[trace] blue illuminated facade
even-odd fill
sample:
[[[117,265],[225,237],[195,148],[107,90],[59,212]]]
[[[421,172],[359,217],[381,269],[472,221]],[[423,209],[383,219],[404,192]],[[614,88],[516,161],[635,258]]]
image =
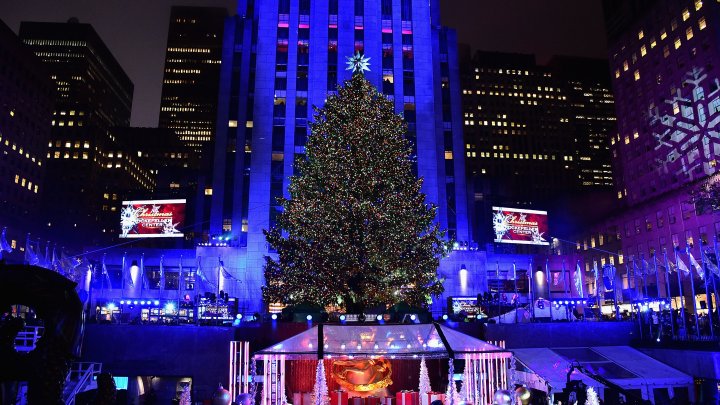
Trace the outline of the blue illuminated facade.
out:
[[[358,52],[370,57],[370,70],[365,76],[395,102],[397,112],[404,114],[409,127],[407,136],[414,144],[417,175],[424,178],[423,191],[429,201],[438,205],[438,222],[457,241],[471,241],[468,224],[460,98],[460,88],[455,31],[439,26],[439,2],[435,0],[386,0],[378,1],[348,0],[239,0],[238,15],[227,19],[224,36],[209,232],[213,236],[224,235],[233,247],[222,254],[233,276],[242,281],[244,291],[258,291],[262,282],[263,257],[269,253],[262,230],[272,227],[281,208],[275,199],[286,194],[295,159],[302,159],[314,106],[322,106],[327,95],[352,75],[345,68],[346,57]]]

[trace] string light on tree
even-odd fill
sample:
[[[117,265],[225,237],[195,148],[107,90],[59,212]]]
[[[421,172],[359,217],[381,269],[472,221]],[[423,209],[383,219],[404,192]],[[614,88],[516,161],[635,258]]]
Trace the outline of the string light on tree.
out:
[[[425,202],[425,195],[420,192],[422,181],[412,173],[411,143],[405,138],[406,126],[401,116],[395,113],[393,102],[380,93],[361,73],[367,69],[367,59],[356,53],[352,78],[339,88],[338,94],[329,96],[324,107],[316,110],[304,158],[296,162],[295,175],[290,179],[289,198],[279,198],[283,209],[277,218],[276,227],[265,231],[267,241],[278,253],[277,258],[267,257],[264,269],[266,285],[263,289],[263,300],[291,305],[309,303],[320,306],[337,306],[353,312],[361,312],[370,305],[406,303],[421,307],[444,290],[437,273],[438,262],[450,249],[435,221],[437,207]]]

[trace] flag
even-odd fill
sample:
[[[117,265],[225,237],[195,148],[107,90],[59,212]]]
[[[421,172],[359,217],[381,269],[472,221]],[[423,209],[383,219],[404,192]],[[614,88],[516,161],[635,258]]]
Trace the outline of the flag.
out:
[[[200,278],[201,282],[205,283],[209,286],[215,288],[215,286],[211,283],[209,281],[206,276],[202,270],[201,265],[201,257],[197,256],[197,268],[196,275]]]
[[[710,253],[706,253],[706,264],[709,270],[715,275],[720,277],[720,270],[716,264],[712,262],[710,255]]]
[[[43,267],[47,268],[48,269],[52,269],[52,261],[51,259],[49,247],[50,247],[50,241],[47,241],[46,245],[45,254],[45,262]]]
[[[159,270],[160,279],[159,284],[160,284],[159,288],[162,290],[165,286],[165,277],[163,265],[164,257],[164,255],[161,255],[160,259]]]
[[[2,252],[11,253],[12,253],[13,250],[7,240],[6,235],[7,228],[3,226],[2,232],[0,235],[0,258],[2,258]]]
[[[105,260],[106,254],[103,254],[102,263],[102,275],[107,282],[108,286],[108,288],[112,289],[112,286],[109,275],[106,265]]]
[[[653,274],[656,272],[656,268],[655,267],[651,267],[647,261],[643,258],[643,265],[646,270],[646,274]],[[654,253],[653,256],[654,258]]]
[[[549,296],[549,289],[550,277],[549,264],[549,258],[546,258],[546,264],[545,268],[546,276],[546,281],[548,284],[548,298]]]
[[[125,281],[125,283],[129,288],[133,288],[134,287],[134,283],[132,279],[132,274],[131,276],[130,271],[127,267],[126,264],[126,254],[125,252],[122,259],[121,270],[122,274]]]
[[[56,246],[53,246],[53,249],[51,263],[51,270],[53,270],[57,272],[60,272],[61,265],[59,260],[56,254]]]
[[[680,271],[681,271],[686,275],[690,275],[691,273],[688,267],[687,266],[677,254],[676,253],[677,267]]]
[[[234,277],[228,272],[224,266],[224,264],[223,260],[219,257],[219,264],[221,272],[222,275],[224,279],[234,279]]]
[[[39,259],[32,244],[30,237],[30,234],[28,233],[26,241],[25,256],[25,260],[27,264],[32,265],[36,265],[39,263]]]
[[[141,254],[139,273],[139,277],[141,285],[141,289],[147,289],[147,278],[145,277],[144,260],[144,253]]]
[[[593,270],[594,276],[597,282],[598,277],[599,273],[599,270],[597,265],[597,261],[593,261]]]
[[[695,269],[701,280],[705,279],[704,278],[704,273],[702,267],[696,260],[688,248],[687,252],[690,262],[691,266]]]
[[[578,293],[580,298],[583,298],[583,283],[582,272],[579,260],[576,264],[576,269],[574,277],[575,284],[576,290]]]
[[[611,292],[614,288],[616,269],[611,263],[603,267],[603,281],[605,285],[605,291]]]
[[[178,291],[179,291],[181,297],[183,296],[183,292],[185,285],[185,279],[183,273],[183,260],[182,255],[180,255],[179,262],[179,287]]]
[[[45,268],[46,258],[42,255],[40,245],[40,239],[38,238],[37,242],[37,246],[36,255],[38,259],[38,261],[37,266]]]

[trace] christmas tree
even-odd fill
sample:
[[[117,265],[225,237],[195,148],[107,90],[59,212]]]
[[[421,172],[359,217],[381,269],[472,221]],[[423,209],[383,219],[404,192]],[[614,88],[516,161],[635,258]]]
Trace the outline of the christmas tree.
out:
[[[419,393],[421,398],[425,396],[428,392],[432,392],[428,371],[425,360],[424,355],[421,359],[419,381]]]
[[[390,305],[403,302],[418,306],[426,304],[432,295],[439,295],[444,290],[436,272],[441,257],[446,254],[449,245],[443,240],[444,234],[434,222],[436,207],[425,202],[425,195],[420,192],[422,181],[414,176],[411,143],[404,138],[406,127],[401,116],[394,112],[393,102],[385,97],[358,72],[340,88],[338,94],[329,96],[324,107],[316,109],[304,159],[296,160],[295,175],[290,179],[289,198],[279,199],[283,209],[274,228],[265,232],[267,241],[278,253],[277,259],[267,257],[264,272],[267,285],[262,289],[265,302],[278,302],[290,305],[303,303],[342,307],[350,311],[362,312],[367,306],[382,304]]]
[[[318,360],[318,363],[316,373],[316,380],[313,393],[313,405],[324,405],[329,403],[329,399],[328,388],[325,373],[324,363],[323,360]]]
[[[191,405],[191,399],[190,386],[188,385],[183,385],[183,390],[180,396],[179,400],[179,404],[182,405]]]
[[[589,386],[586,391],[587,395],[585,405],[598,405],[600,404],[598,395],[597,394],[594,388]]]

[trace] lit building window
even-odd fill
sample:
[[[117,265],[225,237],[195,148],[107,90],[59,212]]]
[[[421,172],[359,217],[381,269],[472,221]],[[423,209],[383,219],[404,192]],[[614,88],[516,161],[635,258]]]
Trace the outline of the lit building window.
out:
[[[618,68],[615,72],[615,78],[619,78],[620,74],[620,70]],[[522,100],[521,103],[523,103]]]
[[[698,11],[702,8],[703,4],[702,0],[695,0],[694,3],[696,12],[697,11]]]
[[[700,30],[702,30],[706,28],[706,21],[705,17],[701,17],[698,21],[698,25]]]
[[[445,151],[445,159],[448,160],[452,160],[453,158],[453,152],[451,151]]]
[[[623,71],[627,71],[629,67],[628,63],[629,62],[625,61],[623,63]]]
[[[690,13],[688,9],[687,8],[682,11],[682,17],[683,21],[685,21],[690,18]]]
[[[643,56],[643,57],[647,54],[647,50],[645,45],[642,45],[640,49],[641,56]]]
[[[638,33],[638,39],[642,39],[644,38],[644,34],[643,30],[640,30]]]
[[[667,37],[667,34],[665,29],[664,28],[661,32],[660,39],[663,40]]]
[[[676,38],[674,42],[674,46],[676,50],[677,49],[680,48],[681,44],[681,42],[680,38]]]
[[[693,32],[692,27],[688,27],[686,30],[686,39],[688,40],[692,39],[694,35]]]
[[[212,196],[213,194],[213,189],[209,187],[206,187],[204,191],[204,194],[207,196]]]
[[[633,133],[633,139],[637,139],[639,136],[638,130],[636,128]]]
[[[636,70],[634,73],[634,77],[635,81],[639,80],[640,79],[640,75],[639,70]]]
[[[655,47],[657,44],[655,38],[652,38],[650,42],[650,45],[651,49]]]
[[[228,127],[235,128],[237,127],[237,120],[229,120]]]

